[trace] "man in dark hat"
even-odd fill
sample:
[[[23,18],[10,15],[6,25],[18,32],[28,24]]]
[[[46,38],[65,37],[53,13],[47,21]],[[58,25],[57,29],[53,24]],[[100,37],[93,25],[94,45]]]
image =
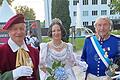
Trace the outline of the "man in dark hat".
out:
[[[9,42],[5,44],[0,47],[0,78],[1,78],[0,80],[38,80],[37,78],[39,74],[38,73],[38,65],[39,61],[38,59],[39,59],[38,55],[39,51],[30,46],[26,45],[24,40],[26,33],[26,28],[24,16],[22,14],[18,14],[14,16],[8,20],[8,21],[3,28],[3,29],[8,30],[8,33],[10,37],[8,41]]]

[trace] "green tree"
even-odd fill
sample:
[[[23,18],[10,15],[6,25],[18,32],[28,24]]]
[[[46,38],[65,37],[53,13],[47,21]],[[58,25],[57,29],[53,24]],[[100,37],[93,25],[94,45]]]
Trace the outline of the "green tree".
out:
[[[28,20],[35,20],[36,16],[35,17],[35,13],[33,9],[26,6],[16,6],[15,9],[17,13],[21,13],[24,14],[24,15],[27,21]]]
[[[69,38],[69,32],[71,21],[71,19],[69,15],[69,1],[67,0],[52,0],[52,10],[51,11],[52,19],[57,18],[59,18],[62,22],[65,27],[67,34],[63,40],[66,42],[70,41],[68,40]]]
[[[35,13],[32,8],[30,8],[26,6],[16,6],[15,9],[17,13],[21,13],[25,15],[23,16],[25,16],[27,20],[35,20],[35,17],[36,19]],[[15,0],[7,0],[10,5],[11,5],[11,3]],[[0,0],[0,6],[2,4],[3,0]]]
[[[42,22],[40,22],[41,26],[41,28],[45,28],[45,20]]]
[[[10,5],[11,5],[11,3],[15,0],[7,0]],[[3,0],[0,0],[0,6],[2,4]]]
[[[111,2],[108,6],[112,9],[116,11],[118,14],[120,11],[120,0],[111,0]]]

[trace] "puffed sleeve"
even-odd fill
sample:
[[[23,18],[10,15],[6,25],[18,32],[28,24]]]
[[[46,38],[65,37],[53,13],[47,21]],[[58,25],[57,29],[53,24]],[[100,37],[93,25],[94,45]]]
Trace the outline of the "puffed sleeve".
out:
[[[40,49],[39,58],[40,56],[39,61],[40,62],[39,65],[41,66],[46,64],[46,60],[47,52],[47,43],[41,43],[40,45]]]
[[[73,51],[73,45],[71,43],[67,43],[68,48],[69,52],[68,50],[68,55],[69,59],[68,57],[69,61],[69,64],[71,64],[71,66],[74,66],[75,62],[75,55]]]
[[[46,65],[46,61],[47,51],[47,47],[48,43],[41,43],[40,46],[39,60],[39,68],[40,80],[45,80],[46,79],[46,75],[48,75],[40,68],[44,68]]]
[[[76,53],[73,52],[73,47],[71,43],[67,44],[69,45],[69,49],[71,54],[71,59],[73,63],[72,62],[73,66],[79,66],[81,71],[86,71],[88,66],[86,62],[85,61],[81,61],[81,56],[76,54]]]

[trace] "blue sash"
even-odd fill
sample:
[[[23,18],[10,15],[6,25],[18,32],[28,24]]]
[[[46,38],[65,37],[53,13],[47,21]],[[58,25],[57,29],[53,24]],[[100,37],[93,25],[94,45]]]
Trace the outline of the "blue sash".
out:
[[[103,62],[106,66],[107,68],[110,63],[110,59],[107,57],[105,57],[105,52],[102,48],[98,41],[96,36],[92,36],[94,37],[91,37],[91,40],[94,47],[97,53]]]

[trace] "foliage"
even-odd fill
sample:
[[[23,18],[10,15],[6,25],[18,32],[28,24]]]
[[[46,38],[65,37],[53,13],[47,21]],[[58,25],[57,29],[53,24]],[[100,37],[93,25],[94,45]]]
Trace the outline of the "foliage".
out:
[[[116,11],[115,12],[119,13],[120,11],[120,0],[111,0],[111,2],[108,6],[112,9]]]
[[[69,32],[71,21],[69,14],[69,1],[67,0],[52,0],[52,12],[51,10],[52,19],[57,18],[59,18],[63,23],[63,24],[65,27],[67,34],[64,39],[65,42],[68,42],[69,40]]]
[[[110,33],[117,35],[120,35],[120,30],[115,30]]]
[[[63,63],[61,61],[57,61],[57,60],[53,62],[52,67],[48,67],[46,68],[47,72],[49,75],[46,80],[62,80],[66,80],[67,76],[64,68],[65,64],[61,64]],[[41,67],[41,69],[42,69],[42,68]],[[63,78],[64,78],[65,79],[63,79]]]
[[[41,26],[41,28],[45,28],[45,20],[42,22],[40,22]]]
[[[11,5],[11,3],[15,0],[7,0],[10,5]],[[2,4],[3,0],[0,0],[0,6]]]
[[[27,20],[35,20],[35,16],[36,18],[35,13],[32,8],[30,8],[26,6],[16,6],[15,9],[17,13],[21,13],[25,15],[23,16],[25,16]],[[7,0],[10,5],[11,5],[11,3],[15,0]],[[3,0],[0,0],[0,6],[2,4]]]
[[[42,37],[42,42],[48,42],[52,40],[48,37]]]
[[[25,18],[26,16],[26,20],[35,20],[35,16],[36,18],[35,13],[32,8],[30,8],[26,6],[16,6],[15,9],[17,13],[21,13],[24,14]]]

